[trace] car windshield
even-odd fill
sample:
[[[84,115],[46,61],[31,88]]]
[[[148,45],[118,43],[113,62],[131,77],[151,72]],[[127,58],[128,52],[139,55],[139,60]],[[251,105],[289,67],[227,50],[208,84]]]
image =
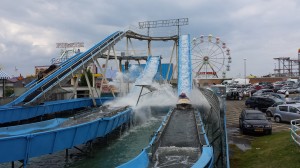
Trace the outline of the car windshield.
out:
[[[300,100],[300,97],[294,97],[293,100]]]
[[[276,103],[283,102],[285,102],[283,100],[275,97],[273,99]]]
[[[247,114],[246,117],[247,120],[266,120],[266,116],[263,114],[254,113],[252,114]]]
[[[283,100],[282,102],[277,102],[272,105],[273,107],[277,107],[276,106],[284,104]]]

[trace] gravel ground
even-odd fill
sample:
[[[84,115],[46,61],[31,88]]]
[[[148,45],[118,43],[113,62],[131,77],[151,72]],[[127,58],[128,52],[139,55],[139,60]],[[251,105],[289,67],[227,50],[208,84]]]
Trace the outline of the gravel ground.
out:
[[[226,112],[227,124],[228,140],[229,144],[234,144],[242,150],[246,150],[251,148],[251,141],[252,141],[257,137],[262,135],[242,135],[239,129],[239,116],[242,110],[242,109],[246,108],[245,103],[246,98],[245,100],[227,100],[226,103]],[[272,117],[272,131],[273,133],[282,131],[284,130],[285,131],[289,130],[290,126],[290,123],[276,123]]]

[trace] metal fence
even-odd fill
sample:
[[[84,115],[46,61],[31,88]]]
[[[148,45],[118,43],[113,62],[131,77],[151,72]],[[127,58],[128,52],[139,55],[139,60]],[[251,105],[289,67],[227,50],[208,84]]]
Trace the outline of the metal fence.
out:
[[[220,96],[219,97],[212,91],[207,89],[201,88],[200,89],[200,90],[207,100],[210,106],[210,110],[203,110],[203,122],[205,125],[205,130],[208,136],[209,141],[211,146],[213,146],[214,149],[215,167],[229,167],[228,145],[227,141],[226,122],[225,111],[226,113],[225,99]]]
[[[291,137],[294,142],[298,145],[300,146],[300,119],[294,119],[296,120],[291,120]]]

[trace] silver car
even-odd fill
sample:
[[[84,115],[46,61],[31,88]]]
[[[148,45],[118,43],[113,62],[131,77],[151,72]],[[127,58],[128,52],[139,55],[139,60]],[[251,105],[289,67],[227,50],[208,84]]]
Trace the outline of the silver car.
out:
[[[274,118],[275,122],[281,122],[283,121],[290,122],[291,120],[298,119],[300,118],[300,104],[284,104],[282,105],[278,105],[275,110],[274,114]]]
[[[266,116],[269,117],[273,117],[276,110],[276,108],[278,105],[287,104],[294,104],[299,103],[300,106],[300,102],[297,102],[293,100],[290,101],[281,102],[277,102],[273,104],[273,105],[267,108],[266,112]]]

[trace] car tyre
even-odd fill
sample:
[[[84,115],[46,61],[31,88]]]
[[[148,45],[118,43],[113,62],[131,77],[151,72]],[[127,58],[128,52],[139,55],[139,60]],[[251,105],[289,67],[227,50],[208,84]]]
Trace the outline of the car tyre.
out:
[[[265,133],[268,135],[272,135],[272,130],[269,130]]]
[[[274,117],[275,122],[280,123],[281,122],[281,118],[279,116],[275,116],[277,117]]]
[[[239,133],[244,134],[244,130],[241,126],[240,131],[241,132]]]
[[[266,116],[268,117],[272,117],[272,113],[270,111],[266,111]]]

